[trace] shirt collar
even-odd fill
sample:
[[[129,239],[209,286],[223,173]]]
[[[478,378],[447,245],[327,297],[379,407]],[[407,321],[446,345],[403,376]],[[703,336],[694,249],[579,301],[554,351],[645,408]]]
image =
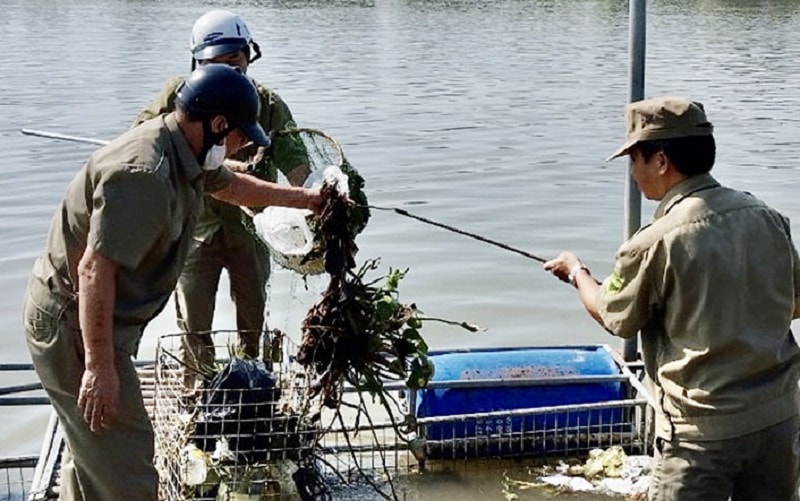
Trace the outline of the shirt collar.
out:
[[[177,118],[173,112],[164,117],[164,122],[170,133],[172,143],[178,155],[180,163],[187,177],[190,181],[195,179],[203,173],[202,168],[198,162],[177,122]]]
[[[721,185],[708,173],[690,177],[680,182],[674,186],[664,195],[655,212],[654,219],[657,219],[665,215],[678,203],[685,198],[698,191],[710,188],[718,187]]]

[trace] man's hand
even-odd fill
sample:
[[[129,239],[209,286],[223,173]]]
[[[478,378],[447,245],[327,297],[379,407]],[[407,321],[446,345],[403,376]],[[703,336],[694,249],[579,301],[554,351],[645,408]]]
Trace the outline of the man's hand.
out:
[[[82,378],[78,401],[78,405],[83,412],[84,419],[90,427],[91,431],[96,433],[105,430],[111,429],[120,409],[120,389],[119,378],[113,365],[93,370],[88,368],[84,372]]]
[[[87,247],[78,264],[79,318],[85,353],[85,370],[82,378],[78,401],[78,405],[83,412],[84,418],[93,433],[111,428],[120,408],[120,384],[115,362],[115,353],[113,341],[113,314],[116,295],[116,276],[119,265],[91,247]]]
[[[578,290],[578,294],[581,302],[587,311],[602,327],[607,329],[598,309],[597,300],[600,284],[591,275],[588,269],[574,253],[570,252],[563,252],[555,258],[544,263],[543,266],[545,270],[550,272],[562,281],[571,284]]]
[[[550,272],[559,279],[564,282],[569,283],[569,277],[570,271],[582,264],[579,258],[573,252],[563,252],[555,258],[544,263],[543,266],[545,270]]]
[[[223,166],[234,172],[250,173],[253,169],[253,164],[232,159],[226,158],[223,162]]]
[[[320,190],[316,188],[308,188],[304,189],[307,199],[307,208],[316,214],[318,214],[322,211],[324,204],[321,194]]]

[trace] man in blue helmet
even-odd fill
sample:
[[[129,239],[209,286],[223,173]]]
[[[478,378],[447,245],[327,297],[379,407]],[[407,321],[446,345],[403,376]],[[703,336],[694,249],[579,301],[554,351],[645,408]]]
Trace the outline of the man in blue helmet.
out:
[[[33,363],[63,427],[67,444],[61,471],[61,500],[104,500],[155,501],[159,481],[153,463],[154,442],[153,429],[146,413],[133,361],[146,324],[162,310],[177,282],[206,193],[227,203],[251,206],[279,205],[320,210],[320,191],[279,185],[234,172],[222,166],[222,160],[250,141],[265,148],[270,140],[256,120],[259,108],[257,90],[243,73],[227,65],[216,64],[199,67],[177,90],[176,110],[131,130],[94,152],[72,181],[52,221],[46,248],[33,267],[24,306],[25,333]]]

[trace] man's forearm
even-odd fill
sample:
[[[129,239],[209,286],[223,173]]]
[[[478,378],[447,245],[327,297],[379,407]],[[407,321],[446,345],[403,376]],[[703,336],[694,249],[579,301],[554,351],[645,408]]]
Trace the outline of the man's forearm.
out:
[[[578,291],[579,298],[584,307],[591,317],[597,321],[601,326],[605,327],[603,320],[599,313],[597,306],[597,296],[600,286],[587,270],[576,275],[575,280],[575,286]]]
[[[79,298],[79,319],[85,352],[85,361],[87,369],[106,368],[114,363],[113,324],[113,312],[116,295],[116,274],[118,265],[101,254],[88,247],[78,266]]]
[[[234,180],[228,187],[209,194],[213,197],[231,204],[252,207],[275,205],[298,208],[312,209],[313,200],[308,189],[267,182],[251,176],[239,173],[234,173]]]

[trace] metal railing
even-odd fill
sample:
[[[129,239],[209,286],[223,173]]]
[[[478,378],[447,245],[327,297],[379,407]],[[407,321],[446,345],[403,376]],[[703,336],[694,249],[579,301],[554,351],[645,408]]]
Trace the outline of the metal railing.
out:
[[[0,373],[16,373],[16,376],[8,377],[3,377],[4,382],[10,379],[16,380],[13,384],[0,385],[0,407],[38,406],[49,405],[50,401],[43,393],[42,387],[35,374],[33,365],[29,363],[2,363],[0,367]],[[0,458],[0,500],[7,501],[24,501],[28,499],[31,493],[31,489],[37,472],[38,455],[26,455]]]

